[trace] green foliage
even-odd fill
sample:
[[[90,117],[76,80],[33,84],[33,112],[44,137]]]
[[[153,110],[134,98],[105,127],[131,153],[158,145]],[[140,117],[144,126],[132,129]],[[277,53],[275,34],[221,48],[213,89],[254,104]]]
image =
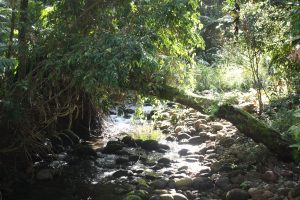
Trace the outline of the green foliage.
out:
[[[133,129],[130,134],[131,137],[135,139],[139,139],[144,141],[145,140],[158,140],[162,137],[162,133],[158,130],[154,130],[153,124],[143,123],[145,124],[140,125],[136,125]]]
[[[196,89],[200,91],[205,90],[211,90],[209,89],[215,90],[220,92],[225,91],[236,90],[240,90],[244,91],[249,89],[251,86],[251,75],[244,69],[240,66],[234,66],[230,67],[228,66],[213,67],[201,65],[198,65],[198,69],[196,75],[197,84],[196,85]]]

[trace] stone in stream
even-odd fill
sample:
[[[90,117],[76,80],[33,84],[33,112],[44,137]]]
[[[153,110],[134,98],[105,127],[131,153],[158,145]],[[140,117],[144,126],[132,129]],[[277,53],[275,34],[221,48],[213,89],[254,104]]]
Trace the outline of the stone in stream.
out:
[[[97,155],[96,151],[90,146],[89,145],[85,145],[79,144],[80,145],[76,145],[73,150],[72,152],[73,154],[83,158],[83,157],[87,157],[92,156],[96,157]]]
[[[183,126],[177,126],[174,131],[176,133],[178,133],[184,130],[185,127]]]
[[[187,177],[181,179],[175,180],[175,187],[178,189],[184,189],[192,187],[193,181],[191,178]]]
[[[212,129],[216,132],[222,130],[223,128],[223,124],[219,122],[215,122],[211,123],[211,125]]]
[[[125,200],[132,200],[128,197],[130,196],[134,196],[132,195],[137,196],[142,200],[149,199],[150,196],[148,191],[144,190],[137,190],[133,191],[127,194]]]
[[[161,194],[160,196],[159,194],[159,199],[162,200],[174,200],[173,196],[170,194]]]
[[[203,133],[199,136],[196,136],[189,139],[188,142],[189,144],[194,145],[198,145],[203,143],[209,139],[209,136],[207,134]]]
[[[226,200],[248,200],[250,197],[249,193],[247,191],[240,189],[236,189],[238,188],[234,189],[233,189],[227,192],[226,196]]]
[[[207,177],[198,177],[194,179],[193,179],[192,183],[192,187],[195,189],[202,191],[205,191],[213,188],[214,186],[213,182]]]
[[[121,150],[124,146],[125,145],[121,142],[119,141],[109,141],[102,151],[102,153],[109,154],[114,154]]]
[[[156,180],[151,183],[150,186],[155,189],[163,189],[167,186],[168,182],[168,180],[160,179],[161,180]]]
[[[254,188],[250,188],[248,191],[248,192],[250,195],[252,199],[258,199],[256,200],[264,199],[268,199],[273,197],[274,195],[271,191],[264,189]]]
[[[188,200],[188,198],[182,194],[178,193],[173,193],[175,194],[172,194],[173,199],[176,200]]]
[[[121,141],[128,147],[137,147],[137,144],[135,140],[130,136],[125,136]]]
[[[185,133],[180,133],[182,134],[178,134],[177,137],[177,138],[179,141],[185,139],[190,139],[191,137],[189,134]]]
[[[206,120],[202,119],[198,120],[194,123],[194,128],[198,131],[205,130],[209,128],[210,127],[205,124],[207,124]]]
[[[133,172],[129,170],[119,170],[115,172],[111,175],[115,178],[119,178],[123,176],[133,176]]]
[[[181,156],[186,156],[191,154],[188,149],[182,149],[178,151],[178,154]]]
[[[166,165],[170,165],[171,164],[171,160],[168,158],[161,158],[156,162],[159,163]]]

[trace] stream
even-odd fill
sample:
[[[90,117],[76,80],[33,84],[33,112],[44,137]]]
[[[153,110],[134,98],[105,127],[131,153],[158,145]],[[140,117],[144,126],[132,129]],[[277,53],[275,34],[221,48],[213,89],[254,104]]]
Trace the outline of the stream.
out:
[[[299,167],[292,163],[283,163],[279,161],[263,146],[245,137],[229,122],[222,120],[212,120],[207,116],[192,109],[179,108],[166,105],[159,107],[161,117],[154,122],[134,118],[133,114],[135,109],[134,105],[127,105],[125,109],[129,112],[118,115],[118,110],[112,110],[110,115],[103,120],[103,131],[100,137],[96,137],[91,141],[83,143],[84,147],[76,151],[64,152],[57,155],[55,160],[36,163],[35,181],[30,184],[24,184],[16,187],[17,189],[8,200],[134,200],[180,200],[227,199],[235,200],[252,199],[256,200],[275,199],[300,199]],[[130,137],[139,132],[151,132],[154,126],[159,134],[158,140],[152,140],[150,135],[142,140]],[[145,105],[143,109],[146,117],[153,111],[152,105]],[[86,146],[93,147],[86,150]]]

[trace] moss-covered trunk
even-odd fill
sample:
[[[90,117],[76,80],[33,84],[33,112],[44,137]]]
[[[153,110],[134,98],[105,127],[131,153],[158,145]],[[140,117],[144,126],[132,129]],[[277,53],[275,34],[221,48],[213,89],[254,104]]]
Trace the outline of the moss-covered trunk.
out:
[[[264,144],[268,149],[277,154],[280,159],[287,161],[293,161],[293,149],[289,147],[292,143],[289,141],[287,141],[282,138],[280,133],[275,130],[270,128],[262,122],[257,119],[248,113],[244,111],[229,105],[224,105],[219,107],[218,111],[216,112],[216,116],[227,120],[234,124],[239,130],[247,136],[251,138],[256,142]]]
[[[219,107],[216,116],[227,120],[237,127],[242,133],[251,138],[256,142],[264,144],[267,148],[277,155],[281,160],[290,161],[294,161],[293,154],[293,149],[289,147],[292,143],[283,139],[280,133],[270,128],[261,121],[257,119],[250,114],[246,112],[232,106],[224,105]],[[216,100],[193,94],[188,94],[183,91],[177,89],[172,87],[167,86],[157,91],[154,95],[160,98],[176,102],[204,113],[207,108],[211,105],[216,105]]]

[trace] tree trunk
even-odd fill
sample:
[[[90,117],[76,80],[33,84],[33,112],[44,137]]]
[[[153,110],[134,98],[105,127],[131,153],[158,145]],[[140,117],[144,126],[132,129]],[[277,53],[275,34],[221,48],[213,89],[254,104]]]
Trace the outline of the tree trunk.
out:
[[[294,152],[290,145],[294,143],[291,141],[287,141],[282,138],[280,133],[268,127],[261,121],[257,119],[250,114],[242,110],[229,105],[221,105],[216,112],[216,116],[227,120],[237,127],[240,132],[253,139],[255,142],[264,144],[267,148],[278,156],[281,160],[288,161],[294,161]],[[176,102],[199,111],[205,113],[205,109],[211,105],[217,105],[217,102],[213,99],[193,94],[188,94],[184,92],[172,87],[167,86],[160,90],[155,94],[151,94],[160,98]]]
[[[19,33],[18,37],[19,43],[18,53],[19,67],[18,76],[19,80],[24,78],[28,72],[27,65],[28,59],[27,61],[28,55],[28,48],[26,34],[27,36],[28,16],[28,0],[21,0],[20,5]]]
[[[224,105],[219,107],[218,111],[216,112],[216,116],[225,119],[229,121],[237,127],[240,132],[253,139],[255,142],[264,144],[266,147],[274,153],[277,154],[280,159],[286,161],[294,161],[294,153],[293,148],[289,147],[293,142],[285,140],[281,137],[281,134],[275,130],[268,127],[262,122],[257,119],[248,113],[242,110],[229,105]]]
[[[12,10],[11,17],[10,28],[10,32],[8,44],[7,57],[7,58],[11,58],[13,51],[13,39],[15,27],[16,21],[16,2],[14,1],[13,0],[11,4]]]

